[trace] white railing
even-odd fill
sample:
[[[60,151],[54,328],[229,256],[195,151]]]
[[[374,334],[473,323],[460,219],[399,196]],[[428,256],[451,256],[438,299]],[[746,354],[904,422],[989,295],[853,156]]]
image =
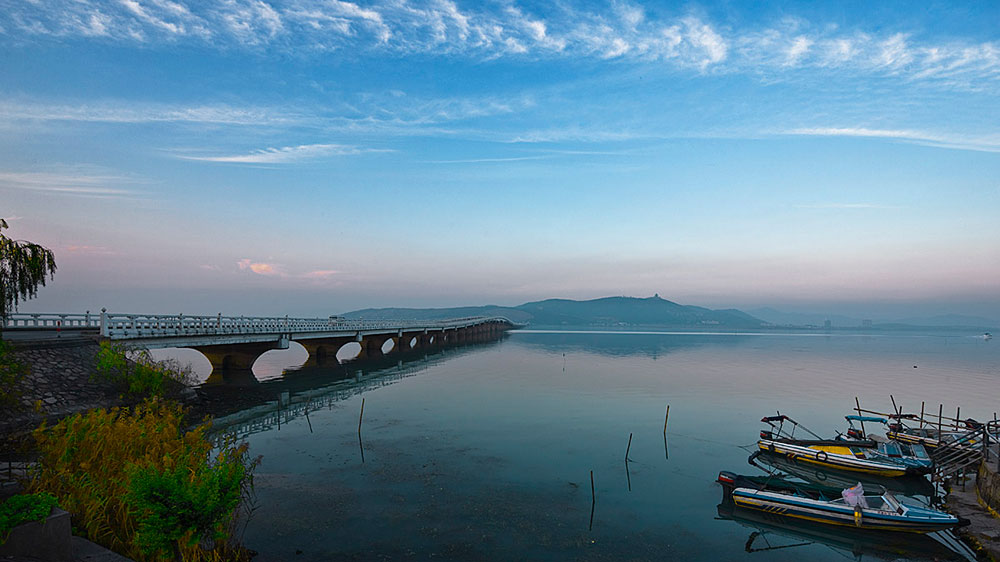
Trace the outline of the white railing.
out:
[[[267,334],[283,334],[317,332],[353,332],[373,330],[403,330],[460,328],[492,322],[510,322],[504,318],[490,318],[484,317],[453,319],[438,321],[385,321],[349,320],[337,317],[320,318],[264,317],[247,317],[175,315],[150,315],[102,313],[101,334],[112,339],[133,339],[147,337],[160,337],[206,335]]]
[[[10,314],[2,326],[4,330],[14,329],[43,330],[78,329],[100,329],[100,314],[92,314],[88,311],[84,314],[38,313],[18,313]]]
[[[485,323],[501,323],[516,324],[503,317],[470,317],[437,321],[399,320],[349,320],[341,317],[315,318],[228,316],[219,314],[212,316],[177,314],[173,315],[131,314],[109,313],[103,310],[100,314],[63,314],[59,313],[37,314],[10,314],[3,329],[46,330],[55,330],[67,328],[88,328],[99,329],[102,336],[114,339],[134,339],[154,337],[255,334],[283,334],[317,332],[353,332],[373,330],[401,330],[410,331],[428,329],[436,330],[462,328]]]

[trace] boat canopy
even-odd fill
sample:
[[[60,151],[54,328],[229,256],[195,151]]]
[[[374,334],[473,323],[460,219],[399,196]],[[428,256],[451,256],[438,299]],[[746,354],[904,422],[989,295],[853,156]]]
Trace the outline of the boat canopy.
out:
[[[887,423],[887,419],[881,417],[865,416],[853,415],[849,415],[844,418],[849,421],[872,422]]]

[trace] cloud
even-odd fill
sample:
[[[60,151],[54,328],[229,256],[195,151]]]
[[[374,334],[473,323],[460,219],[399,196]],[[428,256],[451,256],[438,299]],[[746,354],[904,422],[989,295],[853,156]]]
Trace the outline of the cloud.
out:
[[[89,173],[85,171],[71,171],[61,173],[45,172],[6,172],[0,171],[0,187],[57,194],[104,198],[116,198],[131,197],[138,194],[134,191],[120,186],[124,184],[138,182],[135,178],[114,175]]]
[[[800,128],[783,131],[778,134],[785,135],[839,137],[860,137],[892,139],[937,147],[995,153],[1000,152],[1000,135],[974,137],[974,136],[927,132],[901,129],[897,130],[887,129],[877,129],[861,127],[816,127],[812,128]]]
[[[274,263],[260,262],[256,262],[247,258],[245,258],[238,261],[237,265],[242,272],[248,270],[259,275],[270,276],[284,276],[283,268],[279,265]]]
[[[506,2],[458,4],[450,0],[375,0],[362,4],[341,0],[288,0],[281,2],[258,0],[127,0],[108,2],[54,0],[15,3],[0,14],[0,26],[7,41],[29,41],[35,37],[80,38],[87,40],[171,47],[182,43],[228,51],[233,49],[279,51],[306,58],[333,51],[399,55],[461,56],[481,60],[505,57],[665,61],[676,67],[731,72],[789,72],[807,67],[824,72],[897,76],[913,80],[935,80],[950,86],[967,88],[1000,78],[1000,45],[995,41],[977,42],[952,39],[933,41],[906,32],[881,33],[840,27],[829,22],[781,19],[762,26],[726,27],[700,15],[666,16],[647,12],[641,5],[625,1],[613,1],[607,9],[587,9],[561,3],[543,3],[528,10]]]
[[[420,163],[431,164],[457,164],[480,163],[499,163],[523,161],[536,160],[550,158],[552,156],[544,155],[538,155],[536,156],[510,157],[484,158],[449,160],[423,161]]]
[[[110,256],[118,253],[104,246],[97,246],[82,244],[72,244],[63,247],[62,250],[67,253],[72,254],[86,256]]]
[[[824,203],[822,204],[807,204],[795,205],[794,208],[819,209],[897,209],[900,207],[894,206],[865,203]]]
[[[366,149],[346,145],[330,144],[312,144],[287,147],[261,149],[247,154],[220,156],[177,156],[183,159],[210,162],[228,163],[279,164],[290,163],[302,160],[320,158],[326,156],[356,155],[368,152],[384,152],[384,150]]]
[[[10,100],[0,100],[0,120],[13,121],[23,120],[122,123],[180,122],[235,125],[284,125],[303,122],[303,116],[261,107],[237,107],[225,105],[193,106],[138,103],[129,101],[113,101],[66,104],[51,104]]]
[[[339,272],[335,270],[315,270],[301,275],[302,278],[307,279],[320,280],[324,280],[329,279],[337,275]]]

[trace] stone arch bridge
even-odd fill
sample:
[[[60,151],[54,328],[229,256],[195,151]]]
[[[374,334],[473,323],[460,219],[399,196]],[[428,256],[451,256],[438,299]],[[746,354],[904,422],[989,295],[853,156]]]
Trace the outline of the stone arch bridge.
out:
[[[504,317],[474,317],[429,321],[379,321],[349,320],[336,316],[324,318],[255,317],[172,315],[120,314],[104,312],[94,314],[11,314],[3,330],[61,331],[98,330],[102,338],[115,341],[128,341],[150,349],[173,347],[195,349],[207,357],[216,372],[250,371],[258,356],[272,349],[287,349],[291,341],[296,341],[306,349],[312,361],[319,363],[335,359],[338,351],[347,344],[358,343],[361,348],[358,358],[377,359],[384,355],[383,348],[390,339],[393,343],[389,353],[496,340],[518,325]]]

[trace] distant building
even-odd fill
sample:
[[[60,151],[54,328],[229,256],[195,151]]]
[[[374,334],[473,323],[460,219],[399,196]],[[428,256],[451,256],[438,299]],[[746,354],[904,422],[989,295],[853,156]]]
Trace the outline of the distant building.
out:
[[[828,330],[832,328],[832,322],[828,319],[824,321],[824,325],[823,327]]]
[[[873,321],[870,319],[866,319],[862,320],[862,328],[865,329],[871,329],[873,326]]]

